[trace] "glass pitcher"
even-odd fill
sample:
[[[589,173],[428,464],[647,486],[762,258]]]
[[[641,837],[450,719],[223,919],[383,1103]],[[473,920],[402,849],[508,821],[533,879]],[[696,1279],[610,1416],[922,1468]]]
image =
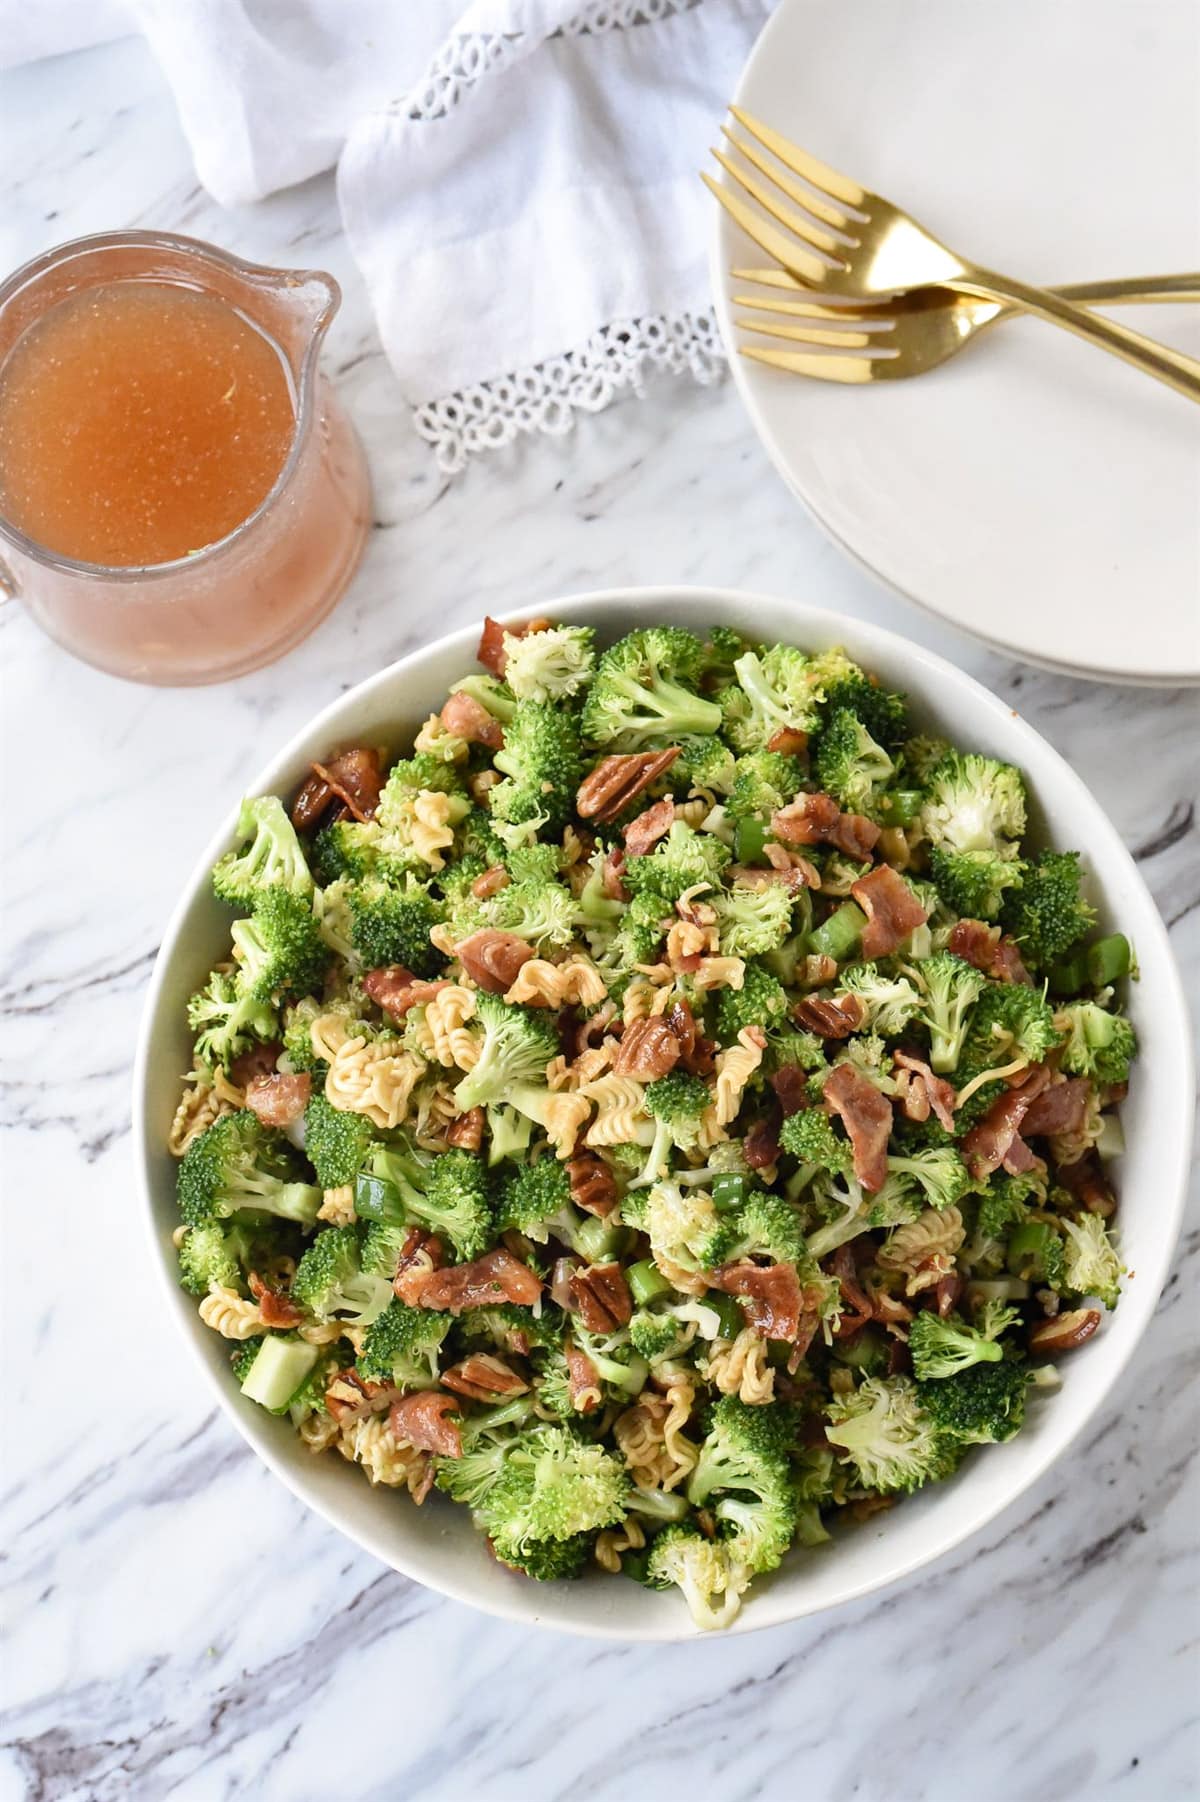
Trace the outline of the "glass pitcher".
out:
[[[355,433],[317,363],[322,339],[341,302],[338,284],[324,272],[277,269],[251,264],[200,241],[170,234],[119,232],[78,239],[29,262],[0,287],[0,369],[21,335],[58,303],[89,288],[128,280],[189,286],[232,306],[276,347],[289,373],[294,397],[294,425],[289,452],[266,499],[226,536],[184,557],[143,567],[113,567],[74,560],[33,541],[0,513],[0,593],[17,597],[49,635],[68,650],[105,671],[134,680],[165,685],[200,684],[233,677],[269,662],[299,642],[336,605],[360,559],[372,514],[366,463]]]

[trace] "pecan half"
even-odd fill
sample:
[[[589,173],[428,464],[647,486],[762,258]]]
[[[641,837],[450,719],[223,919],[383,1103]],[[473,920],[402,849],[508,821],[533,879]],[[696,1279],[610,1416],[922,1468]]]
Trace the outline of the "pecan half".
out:
[[[620,1265],[615,1262],[609,1264],[584,1266],[577,1269],[570,1278],[568,1292],[571,1309],[578,1314],[584,1328],[590,1333],[607,1334],[626,1324],[632,1316],[632,1300]]]
[[[451,694],[441,711],[441,723],[448,733],[469,743],[478,743],[494,750],[502,748],[504,742],[501,724],[473,695],[460,692]]]
[[[471,883],[471,892],[474,897],[481,900],[488,899],[500,892],[510,884],[510,877],[503,865],[498,864],[489,867]]]
[[[580,785],[576,799],[576,809],[581,816],[602,823],[610,822],[626,809],[647,787],[667,770],[679,754],[679,747],[669,747],[663,750],[611,755],[602,759]]]
[[[473,1400],[484,1402],[494,1401],[498,1397],[528,1392],[529,1385],[507,1362],[496,1354],[477,1353],[468,1356],[441,1374],[441,1381],[444,1387]]]
[[[1030,1352],[1050,1356],[1056,1356],[1082,1345],[1097,1331],[1101,1319],[1100,1310],[1085,1308],[1071,1310],[1036,1324],[1029,1332],[1028,1345]]]
[[[714,1072],[717,1042],[702,1035],[699,1031],[689,1001],[679,996],[667,1008],[664,1017],[680,1044],[682,1065],[688,1074],[705,1077]]]
[[[493,994],[503,994],[511,987],[523,965],[534,955],[532,946],[512,933],[486,928],[475,933],[456,947],[456,955],[464,970],[481,989]]]
[[[618,1198],[616,1182],[612,1172],[597,1154],[580,1146],[566,1163],[565,1167],[573,1202],[583,1210],[599,1217],[607,1216],[616,1205]]]
[[[613,1059],[612,1068],[615,1075],[634,1078],[643,1083],[652,1082],[668,1074],[680,1059],[682,1048],[679,1039],[666,1019],[658,1016],[651,1016],[631,1022],[626,1028]]]
[[[445,1133],[446,1143],[451,1146],[477,1152],[481,1146],[485,1119],[482,1107],[473,1107],[450,1122]]]
[[[856,995],[847,995],[836,1000],[813,995],[807,997],[796,1006],[793,1016],[801,1026],[828,1041],[847,1037],[861,1026],[866,1014],[863,1005]]]

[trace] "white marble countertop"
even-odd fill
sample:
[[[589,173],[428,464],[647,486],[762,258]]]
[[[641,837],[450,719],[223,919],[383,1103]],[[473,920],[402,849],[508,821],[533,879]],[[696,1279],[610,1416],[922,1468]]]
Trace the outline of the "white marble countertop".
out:
[[[352,594],[308,643],[272,668],[220,688],[170,692],[122,685],[64,657],[12,606],[0,613],[5,749],[3,962],[5,1363],[11,1412],[1,1455],[10,1637],[5,1657],[0,1794],[34,1799],[404,1797],[457,1798],[788,1798],[1010,1802],[1197,1794],[1196,1414],[1181,1379],[1196,1374],[1197,1215],[1155,1319],[1122,1383],[1071,1459],[955,1555],[903,1585],[818,1619],[729,1642],[638,1648],[520,1630],[434,1596],[384,1569],[310,1515],[261,1467],[213,1407],[151,1284],[131,1191],[128,1083],[135,1025],[160,929],[199,847],[265,756],[332,695],[446,626],[584,587],[655,581],[707,582],[794,593],[892,625],[963,663],[1022,710],[1082,772],[1134,850],[1166,916],[1193,990],[1200,959],[1200,853],[1193,809],[1196,696],[1105,687],[1036,672],[947,633],[861,575],[792,503],[756,445],[731,389],[668,381],[556,438],[492,458],[448,486],[412,437],[339,231],[328,177],[243,211],[221,211],[197,186],[168,95],[144,47],[134,40],[9,74],[1,83],[0,268],[76,234],[116,226],[166,227],[213,238],[257,260],[328,266],[346,289],[327,355],[368,448],[376,481],[376,530]]]

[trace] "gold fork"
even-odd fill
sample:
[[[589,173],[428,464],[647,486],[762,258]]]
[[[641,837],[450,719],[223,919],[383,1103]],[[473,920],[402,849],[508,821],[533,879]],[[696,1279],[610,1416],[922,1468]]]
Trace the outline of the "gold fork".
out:
[[[734,268],[734,279],[788,292],[793,298],[734,293],[733,304],[771,315],[767,321],[738,316],[734,324],[760,336],[829,349],[783,350],[744,344],[738,347],[745,357],[795,373],[848,384],[910,378],[941,365],[993,325],[1021,311],[1013,304],[985,299],[934,286],[891,301],[834,305],[821,302],[804,284],[781,268]],[[1200,300],[1200,273],[1062,286],[1049,291],[1086,305]]]
[[[763,180],[717,150],[713,153],[732,181],[763,209],[766,219],[729,188],[704,175],[705,183],[748,236],[785,268],[810,287],[860,300],[887,297],[934,285],[1016,305],[1120,357],[1192,399],[1200,399],[1200,363],[1056,295],[964,260],[894,205],[822,163],[738,107],[730,109],[751,140],[747,142],[725,127],[725,135]],[[780,194],[805,211],[784,204]]]

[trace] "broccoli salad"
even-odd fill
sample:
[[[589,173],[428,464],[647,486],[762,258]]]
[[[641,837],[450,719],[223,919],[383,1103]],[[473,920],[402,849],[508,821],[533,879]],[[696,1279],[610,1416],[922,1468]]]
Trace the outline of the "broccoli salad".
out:
[[[1109,1174],[1136,1039],[1118,998],[1134,962],[1125,937],[1097,934],[1076,852],[1032,847],[1021,771],[914,729],[906,704],[841,652],[758,644],[732,630],[640,629],[601,651],[590,628],[539,620],[508,629],[486,622],[478,660],[408,746],[333,746],[293,797],[248,799],[212,883],[233,912],[229,951],[187,1007],[195,1056],[169,1137],[178,1164],[179,1274],[207,1325],[230,1341],[231,1377],[248,1401],[287,1419],[312,1453],[335,1453],[419,1504],[464,1506],[498,1562],[529,1579],[576,1578],[592,1567],[682,1595],[699,1627],[727,1626],[752,1581],[1015,1434],[1056,1387],[1056,1361],[1095,1333],[1123,1278]]]

